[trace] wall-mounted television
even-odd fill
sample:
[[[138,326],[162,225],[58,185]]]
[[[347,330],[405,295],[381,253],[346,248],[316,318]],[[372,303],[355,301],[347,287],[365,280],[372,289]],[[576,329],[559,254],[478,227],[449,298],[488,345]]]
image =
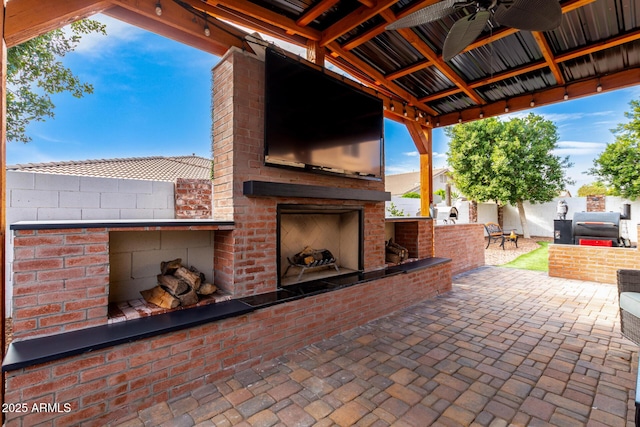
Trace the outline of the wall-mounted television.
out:
[[[383,107],[382,100],[307,64],[302,60],[293,59],[270,48],[266,51],[265,67],[265,164],[272,166],[293,167],[314,172],[329,173],[352,177],[381,180],[383,173]]]

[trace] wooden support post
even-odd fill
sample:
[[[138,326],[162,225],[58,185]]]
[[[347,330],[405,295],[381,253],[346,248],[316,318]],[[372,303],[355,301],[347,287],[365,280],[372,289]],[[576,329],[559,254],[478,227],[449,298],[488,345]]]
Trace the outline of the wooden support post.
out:
[[[6,303],[5,298],[6,280],[6,257],[5,253],[6,245],[6,97],[7,81],[6,77],[7,71],[7,45],[5,39],[5,22],[6,0],[2,0],[2,4],[0,8],[0,41],[1,45],[0,60],[0,323],[1,348],[0,353],[4,361],[6,343],[5,336],[5,321],[6,317],[5,308]],[[4,376],[2,374],[0,390],[0,406],[4,406],[5,384]],[[3,410],[1,422],[4,424],[4,412]]]
[[[317,65],[324,66],[326,49],[322,46],[320,46],[319,41],[309,40],[307,44],[307,60]]]
[[[420,154],[420,179],[421,211],[421,216],[431,216],[431,210],[433,189],[432,174],[432,153]]]

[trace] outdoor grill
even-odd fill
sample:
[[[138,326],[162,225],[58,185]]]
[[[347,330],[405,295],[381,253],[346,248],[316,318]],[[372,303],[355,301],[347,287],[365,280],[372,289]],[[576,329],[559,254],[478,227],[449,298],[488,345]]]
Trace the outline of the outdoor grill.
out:
[[[454,224],[458,218],[458,211],[456,207],[446,206],[437,206],[435,210],[436,212],[436,220],[441,221],[445,224],[450,223]]]
[[[620,228],[621,212],[575,212],[573,218],[573,235],[575,244],[607,246],[620,246]]]

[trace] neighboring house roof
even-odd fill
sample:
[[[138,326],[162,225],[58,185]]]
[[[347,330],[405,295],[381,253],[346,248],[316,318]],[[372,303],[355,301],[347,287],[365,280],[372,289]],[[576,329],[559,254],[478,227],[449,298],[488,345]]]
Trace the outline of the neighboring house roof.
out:
[[[420,172],[409,172],[411,173],[406,173],[390,175],[385,175],[385,190],[391,193],[392,196],[396,196],[405,194],[409,192],[420,192]],[[440,168],[438,169],[433,169],[432,174],[432,178],[435,182],[436,178],[443,174],[449,172],[449,168]]]
[[[166,157],[160,156],[133,158],[122,158],[58,162],[22,164],[7,166],[7,171],[19,171],[36,173],[115,178],[176,182],[176,178],[197,179],[208,179],[211,175],[211,159],[193,155],[191,156],[182,156]]]

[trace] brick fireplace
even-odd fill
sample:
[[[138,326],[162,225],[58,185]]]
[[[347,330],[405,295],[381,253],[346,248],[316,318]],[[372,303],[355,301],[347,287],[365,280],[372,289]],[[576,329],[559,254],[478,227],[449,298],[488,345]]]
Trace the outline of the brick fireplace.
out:
[[[450,259],[433,258],[433,223],[428,219],[417,219],[414,255],[423,259],[390,270],[385,264],[385,182],[307,173],[265,166],[263,144],[264,95],[263,62],[249,53],[233,49],[224,56],[213,72],[213,142],[214,162],[213,219],[113,223],[101,222],[23,224],[14,228],[16,247],[14,309],[16,336],[2,365],[6,383],[5,403],[54,402],[71,405],[71,413],[7,414],[7,426],[30,425],[51,421],[56,425],[102,425],[116,422],[132,412],[184,394],[213,381],[362,324],[396,310],[451,289]],[[118,323],[108,323],[108,300],[127,298],[148,284],[147,266],[180,253],[212,273],[214,283],[231,298],[226,301]],[[340,269],[352,270],[347,280],[332,277],[306,282],[316,284],[313,292],[295,294],[281,280],[287,256],[304,244],[335,251]],[[395,233],[410,242],[413,224],[395,225]],[[281,235],[289,232],[297,233],[295,244]],[[305,232],[309,222],[319,224],[316,232]],[[118,282],[123,288],[111,288],[110,282]],[[385,288],[385,298],[380,297],[380,288]],[[315,239],[301,240],[315,234]]]

